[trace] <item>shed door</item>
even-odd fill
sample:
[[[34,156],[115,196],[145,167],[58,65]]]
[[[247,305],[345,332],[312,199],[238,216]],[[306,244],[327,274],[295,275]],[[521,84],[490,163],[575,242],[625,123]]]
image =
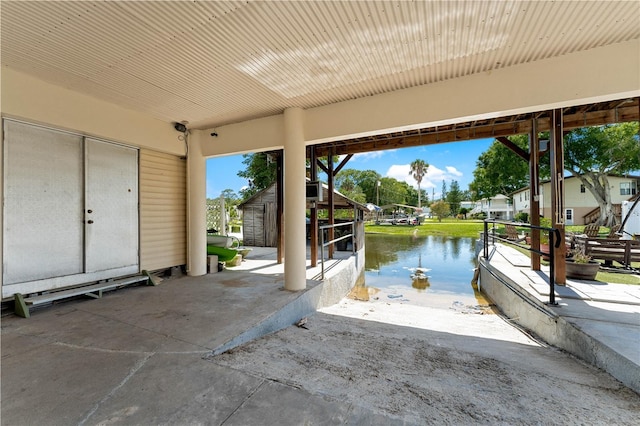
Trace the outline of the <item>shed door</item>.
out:
[[[246,245],[252,245],[258,247],[265,247],[264,224],[264,205],[257,205],[255,206],[246,206],[243,212],[244,217],[243,222],[243,235]]]

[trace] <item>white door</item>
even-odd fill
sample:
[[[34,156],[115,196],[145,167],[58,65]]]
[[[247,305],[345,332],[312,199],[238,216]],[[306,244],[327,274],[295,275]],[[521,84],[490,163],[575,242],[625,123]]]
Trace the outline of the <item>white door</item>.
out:
[[[138,249],[138,150],[66,133],[5,119],[4,136],[4,179],[3,298],[16,293],[28,294],[135,273],[139,272]]]
[[[86,183],[85,222],[86,272],[88,273],[118,268],[131,268],[129,272],[133,273],[137,272],[138,262],[138,178],[137,174],[138,162],[137,150],[122,146],[90,139],[85,140],[86,163]]]
[[[573,225],[574,223],[574,219],[573,215],[574,211],[573,209],[565,209],[565,225]]]
[[[18,283],[81,273],[83,269],[83,242],[82,217],[83,195],[82,174],[83,166],[82,137],[11,121],[5,121],[4,134],[4,181],[3,286],[9,286]]]

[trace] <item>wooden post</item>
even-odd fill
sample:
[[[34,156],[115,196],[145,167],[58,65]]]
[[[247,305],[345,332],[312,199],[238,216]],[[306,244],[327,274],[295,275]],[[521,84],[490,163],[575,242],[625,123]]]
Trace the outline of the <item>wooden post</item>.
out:
[[[334,178],[333,155],[333,150],[332,146],[329,150],[327,158],[328,192],[328,224],[333,226],[334,222]],[[333,260],[334,250],[334,245],[332,244],[328,246],[328,257]],[[334,240],[334,229],[329,227],[328,232],[328,240]]]
[[[316,202],[312,202],[312,205],[310,209],[310,248],[311,266],[313,267],[317,266],[318,252],[318,220]],[[314,146],[310,146],[310,180],[315,183],[318,179],[317,174],[317,165],[316,150]]]
[[[555,267],[555,279],[556,283],[562,285],[566,284],[566,266],[565,259],[566,255],[565,236],[564,205],[564,162],[562,110],[554,109],[551,115],[550,142],[551,150],[551,199],[552,227],[559,229],[560,247],[554,251]]]
[[[530,196],[530,208],[529,221],[531,225],[540,226],[540,217],[539,182],[539,150],[540,150],[537,126],[537,120],[533,117],[531,131],[529,135],[529,158],[530,180],[529,190]],[[531,247],[535,250],[539,250],[540,246],[540,231],[537,229],[533,229],[530,234],[531,242]],[[531,251],[531,266],[532,270],[540,270],[540,254]]]

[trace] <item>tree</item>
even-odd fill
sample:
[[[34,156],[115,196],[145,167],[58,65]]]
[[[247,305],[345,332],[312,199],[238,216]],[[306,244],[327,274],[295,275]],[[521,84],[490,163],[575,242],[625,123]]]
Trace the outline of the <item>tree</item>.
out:
[[[276,167],[276,161],[268,161],[268,154],[264,152],[250,154],[244,154],[242,163],[246,166],[245,170],[242,170],[237,173],[238,176],[248,179],[249,183],[249,187],[241,191],[242,199],[246,200],[255,194],[269,187],[272,183],[276,181],[277,172]]]
[[[445,180],[443,179],[442,183],[441,200],[445,200],[446,199],[447,191],[447,186]]]
[[[607,175],[621,175],[640,168],[640,143],[638,137],[638,122],[631,122],[619,124],[575,129],[567,134],[564,139],[565,153],[565,169],[578,179],[592,194],[600,207],[600,215],[599,224],[609,227],[615,224],[615,219]]]
[[[222,191],[221,195],[223,195],[225,199],[225,202],[239,204],[239,198],[237,194],[231,189],[226,189]]]
[[[425,161],[420,159],[415,159],[410,165],[410,175],[416,180],[418,187],[418,208],[422,207],[421,206],[421,191],[420,186],[423,178],[426,173],[429,166]]]
[[[346,176],[345,178],[338,181],[340,184],[335,186],[340,193],[353,200],[363,204],[367,202],[366,196],[358,184],[354,180],[352,176]]]
[[[231,189],[226,189],[222,191],[221,195],[224,196],[225,202],[225,207],[231,221],[235,221],[239,219],[239,213],[237,208],[241,201],[238,195]]]
[[[474,194],[474,199],[490,198],[498,194],[509,194],[528,185],[529,179],[529,164],[497,140],[496,140],[492,144],[489,149],[481,154],[476,163],[476,168],[473,173],[474,178],[469,187]],[[516,135],[508,138],[514,143],[521,148],[528,151],[528,139],[527,135]]]
[[[436,202],[432,202],[430,206],[431,212],[437,216],[439,222],[441,222],[442,218],[446,216],[450,213],[450,205],[446,202],[442,200]]]
[[[407,204],[413,206],[418,206],[419,204],[418,194],[420,194],[420,202],[422,206],[426,206],[429,204],[429,200],[428,195],[424,189],[418,190],[412,186],[407,184]]]
[[[372,170],[367,170],[343,169],[336,175],[334,183],[335,187],[342,191],[343,186],[349,190],[349,188],[354,189],[358,187],[363,195],[364,194],[366,202],[376,203],[377,187],[377,182],[381,179],[381,175]]]
[[[454,216],[457,215],[460,208],[460,204],[463,199],[464,194],[460,189],[458,182],[455,180],[453,180],[450,185],[450,188],[446,196],[446,201],[450,204],[451,212]]]
[[[380,205],[399,204],[406,204],[408,183],[407,185],[406,182],[401,182],[393,178],[385,177],[380,179],[381,184],[380,187]]]

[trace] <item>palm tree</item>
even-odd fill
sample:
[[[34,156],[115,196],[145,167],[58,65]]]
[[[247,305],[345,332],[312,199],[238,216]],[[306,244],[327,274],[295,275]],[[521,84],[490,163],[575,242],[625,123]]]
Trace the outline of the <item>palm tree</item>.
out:
[[[418,159],[413,161],[410,165],[410,173],[417,182],[418,186],[418,208],[421,208],[421,191],[420,186],[422,179],[427,172],[429,165],[424,160]]]

